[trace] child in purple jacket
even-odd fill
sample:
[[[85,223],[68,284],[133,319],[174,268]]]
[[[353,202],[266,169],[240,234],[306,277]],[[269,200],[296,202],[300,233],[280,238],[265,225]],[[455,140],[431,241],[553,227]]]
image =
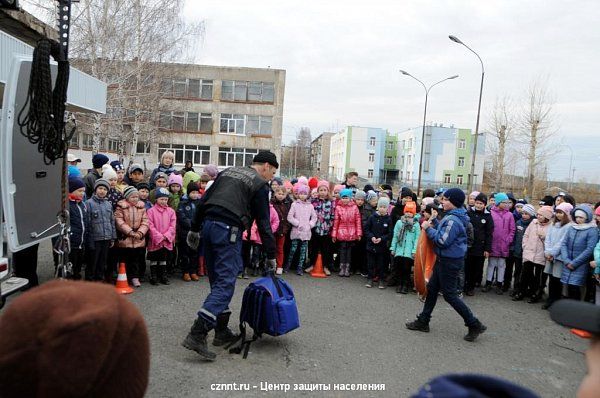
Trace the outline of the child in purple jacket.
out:
[[[515,221],[513,215],[510,211],[510,200],[506,194],[501,192],[494,195],[495,200],[495,204],[490,211],[491,212],[494,226],[492,241],[492,250],[488,259],[487,276],[487,281],[485,286],[483,287],[482,292],[488,292],[491,288],[495,270],[497,272],[497,288],[496,292],[502,295],[502,284],[504,281],[504,274],[506,266],[506,258],[509,257],[509,248],[514,238],[515,230]],[[510,283],[510,281],[505,282]]]

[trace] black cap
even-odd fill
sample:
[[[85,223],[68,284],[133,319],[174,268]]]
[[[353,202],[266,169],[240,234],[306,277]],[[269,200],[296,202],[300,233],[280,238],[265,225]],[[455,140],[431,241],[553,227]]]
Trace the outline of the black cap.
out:
[[[475,201],[479,201],[485,204],[487,204],[488,198],[487,200],[487,196],[483,193],[479,193],[475,198]]]
[[[279,168],[279,164],[277,161],[276,155],[270,151],[261,151],[256,155],[255,155],[253,159],[253,163],[267,163],[275,167],[275,168]]]
[[[556,302],[550,307],[550,315],[552,320],[561,325],[577,329],[583,330],[595,335],[600,335],[600,306],[585,302],[574,300],[563,299]]]

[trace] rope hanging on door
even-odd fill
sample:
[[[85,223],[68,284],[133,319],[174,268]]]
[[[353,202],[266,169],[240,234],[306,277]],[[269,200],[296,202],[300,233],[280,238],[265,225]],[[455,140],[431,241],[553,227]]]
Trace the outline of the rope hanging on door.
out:
[[[27,99],[18,116],[18,123],[22,134],[33,144],[37,144],[39,152],[43,154],[45,165],[54,164],[56,160],[65,157],[68,149],[68,144],[76,129],[72,128],[68,133],[65,129],[65,111],[69,78],[69,62],[65,60],[63,51],[59,43],[44,39],[39,41],[34,51]],[[50,64],[50,55],[58,62],[58,71],[54,90],[52,86],[52,80]]]

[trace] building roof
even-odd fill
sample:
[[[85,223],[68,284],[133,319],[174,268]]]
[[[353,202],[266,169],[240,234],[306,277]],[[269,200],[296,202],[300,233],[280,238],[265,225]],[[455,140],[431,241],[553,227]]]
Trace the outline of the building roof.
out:
[[[34,47],[40,39],[47,38],[57,41],[59,36],[58,31],[54,28],[46,24],[25,11],[21,10],[0,9],[0,29],[14,37]]]

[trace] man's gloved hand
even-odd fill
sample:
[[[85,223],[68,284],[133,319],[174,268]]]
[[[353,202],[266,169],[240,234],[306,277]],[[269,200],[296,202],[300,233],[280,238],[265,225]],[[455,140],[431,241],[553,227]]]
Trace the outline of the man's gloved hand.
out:
[[[277,267],[276,259],[268,259],[266,262],[266,271],[269,272],[275,272]]]
[[[200,234],[201,233],[197,232],[190,231],[187,236],[186,238],[186,242],[190,248],[194,249],[195,250],[198,248],[200,240]]]

